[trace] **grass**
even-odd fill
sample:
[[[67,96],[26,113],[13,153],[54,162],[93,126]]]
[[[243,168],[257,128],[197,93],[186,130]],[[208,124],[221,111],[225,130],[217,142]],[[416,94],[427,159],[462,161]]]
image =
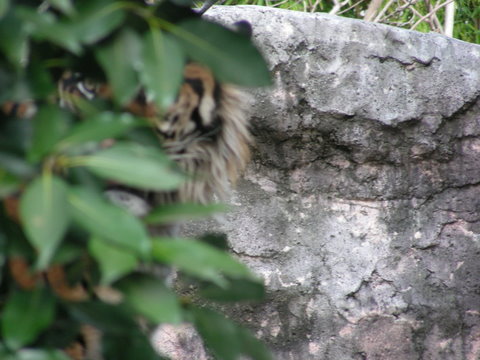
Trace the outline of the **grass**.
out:
[[[480,5],[479,0],[226,0],[223,5],[255,5],[268,6],[298,11],[311,12],[324,12],[346,17],[368,20],[408,29],[412,29],[423,32],[436,32],[457,38],[464,41],[480,44]],[[454,2],[453,31],[449,32],[446,22],[448,3]]]

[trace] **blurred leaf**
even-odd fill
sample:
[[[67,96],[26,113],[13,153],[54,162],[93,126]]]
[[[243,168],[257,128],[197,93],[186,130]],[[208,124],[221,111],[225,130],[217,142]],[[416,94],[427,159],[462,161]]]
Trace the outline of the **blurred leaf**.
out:
[[[174,28],[171,30],[176,36],[189,57],[211,68],[219,80],[228,83],[232,83],[244,86],[265,86],[271,84],[270,75],[265,62],[263,58],[247,36],[235,33],[217,24],[211,23],[202,19],[189,19],[180,23],[179,28]]]
[[[75,10],[74,8],[71,0],[48,0],[48,3],[53,7],[59,10],[68,15],[70,15],[74,14]]]
[[[3,17],[8,10],[10,5],[10,0],[0,0],[0,20]]]
[[[107,179],[112,179],[124,184],[145,189],[158,190],[172,190],[179,186],[184,178],[179,172],[173,170],[167,157],[161,153],[159,149],[139,145],[132,143],[122,143],[118,142],[110,148],[100,151],[90,156],[84,157],[81,164],[88,168],[94,173]]]
[[[15,177],[10,174],[7,173],[0,168],[0,199],[2,199],[12,194],[16,191],[17,191],[20,185],[20,182]]]
[[[255,336],[253,336],[251,332],[244,328],[237,325],[237,330],[238,336],[242,344],[242,353],[249,356],[253,360],[272,360],[273,358],[270,352],[262,342],[258,340]]]
[[[34,166],[25,161],[22,157],[16,156],[10,153],[0,152],[0,169],[2,169],[13,175],[17,176],[21,178],[26,178],[30,177],[34,175],[36,170]]]
[[[26,151],[30,148],[33,130],[33,125],[31,119],[20,119],[13,117],[7,119],[3,118],[0,122],[0,148],[2,152],[8,153],[8,156],[15,155],[20,155],[24,157]],[[21,159],[30,166],[25,159]]]
[[[238,278],[255,279],[246,266],[234,260],[231,256],[204,243],[198,241],[187,239],[182,239],[154,238],[152,254],[155,259],[161,262],[172,265],[184,272],[198,278],[211,281],[222,287],[226,287],[228,283],[222,275],[223,274]]]
[[[167,322],[168,323],[179,323],[182,319],[181,309],[175,294],[169,289],[157,278],[149,277],[145,275],[136,275],[123,280],[118,284],[118,288],[123,292],[126,298],[126,303],[130,305],[135,311],[156,324]]]
[[[186,220],[196,218],[206,217],[216,213],[224,212],[228,211],[228,207],[222,204],[212,204],[206,205],[191,203],[178,203],[174,204],[168,204],[159,206],[150,212],[145,218],[146,223],[151,224],[164,224],[182,220]]]
[[[53,320],[55,308],[55,304],[53,296],[45,289],[40,288],[30,292],[20,291],[11,291],[2,312],[1,322],[2,336],[7,346],[12,349],[17,349],[34,341],[43,329],[48,327]]]
[[[72,242],[64,241],[66,242],[61,243],[56,252],[52,260],[52,263],[57,264],[65,264],[73,261],[79,258],[84,255],[84,251],[83,246]],[[72,240],[71,238],[67,240]]]
[[[66,230],[70,221],[70,217],[67,200],[67,185],[58,177],[46,174],[34,180],[28,187],[27,187],[22,196],[20,204],[20,212],[24,229],[28,239],[38,252],[37,268],[43,269],[48,265]]]
[[[55,145],[61,137],[66,131],[70,118],[66,112],[61,110],[58,106],[51,105],[49,106],[41,107],[33,120],[34,127],[33,132],[32,145],[27,156],[30,162],[37,162],[52,151]]]
[[[191,0],[169,0],[173,3],[179,6],[184,7],[191,7],[193,5],[193,1]]]
[[[131,313],[127,311],[124,307],[113,305],[98,301],[89,301],[91,302],[74,303],[68,304],[68,310],[79,323],[84,323],[89,324],[109,334],[124,335],[128,335],[138,329],[138,323],[132,318]]]
[[[53,82],[50,73],[43,63],[35,62],[31,62],[28,67],[26,77],[28,80],[29,87],[34,99],[43,99],[52,94],[56,92],[56,87]]]
[[[75,37],[85,44],[92,44],[108,35],[119,26],[121,25],[125,17],[125,12],[121,8],[118,1],[114,0],[84,0],[77,3],[77,14],[71,18],[71,21],[65,25],[69,32],[75,35]]]
[[[227,237],[224,233],[205,233],[205,234],[199,237],[198,239],[203,242],[208,243],[207,244],[216,248],[223,251],[227,251],[229,248]]]
[[[118,207],[106,201],[102,196],[82,187],[73,187],[69,193],[68,200],[71,205],[73,219],[87,230],[98,236],[100,239],[104,239],[115,245],[134,252],[134,254],[146,257],[149,253],[151,244],[145,229],[139,219],[136,218],[125,210]]]
[[[89,251],[97,261],[99,265],[101,273],[101,284],[109,284],[129,273],[137,267],[138,262],[136,257],[130,252],[122,248],[119,248],[106,241],[104,241],[96,236],[93,236],[89,242]]]
[[[205,308],[191,308],[191,312],[194,318],[194,323],[197,329],[207,346],[212,352],[216,358],[224,360],[237,360],[241,354],[248,355],[251,360],[272,360],[270,353],[261,342],[256,339],[251,333],[215,311]]]
[[[138,359],[145,360],[160,360],[164,358],[157,354],[153,348],[150,339],[144,334],[139,331],[135,332],[131,332],[130,334],[121,336],[105,336],[103,342],[105,355],[105,359],[126,360]]]
[[[102,112],[73,127],[67,135],[57,146],[60,150],[91,141],[97,142],[109,138],[114,138],[137,126],[144,124],[144,122],[140,121],[130,114],[126,113],[118,114],[110,112]]]
[[[140,48],[141,42],[137,34],[131,30],[125,29],[115,37],[112,43],[99,47],[96,51],[96,57],[106,73],[109,84],[112,88],[114,97],[119,103],[123,105],[130,101],[138,90],[138,83],[136,73],[136,69],[140,62]]]
[[[237,335],[238,335],[237,327],[234,323],[218,313],[212,310],[204,308],[192,308],[191,311],[194,317],[194,325],[209,349],[217,359],[228,360],[237,360],[241,353],[241,342]]]
[[[29,349],[24,349],[17,352],[13,355],[8,356],[5,358],[0,358],[3,360],[71,360],[71,358],[67,356],[64,352],[59,350]]]
[[[159,109],[165,109],[174,102],[182,80],[185,61],[185,56],[175,38],[156,29],[153,29],[145,34],[143,41],[143,58],[141,70],[141,80],[143,84],[147,89],[147,93],[152,94]]]
[[[22,7],[16,7],[16,15],[22,20],[25,31],[37,40],[47,40],[72,52],[78,55],[81,51],[81,46],[78,39],[73,32],[66,28],[63,24],[59,23],[54,15],[49,12],[38,12],[32,8]]]
[[[27,33],[25,32],[21,22],[12,14],[1,19],[0,24],[0,42],[0,48],[6,55],[12,65],[18,68],[25,64],[27,59],[28,49]],[[9,2],[5,0],[0,0],[7,4]]]
[[[263,299],[265,295],[264,285],[260,282],[247,279],[229,279],[227,287],[223,288],[211,283],[207,283],[201,286],[200,295],[207,299],[219,301],[258,301]]]

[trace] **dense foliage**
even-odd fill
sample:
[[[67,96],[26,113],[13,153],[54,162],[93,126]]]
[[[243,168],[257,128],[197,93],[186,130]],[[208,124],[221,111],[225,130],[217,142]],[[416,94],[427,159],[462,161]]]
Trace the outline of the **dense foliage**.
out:
[[[446,34],[445,22],[447,5],[454,4],[452,17],[453,23],[453,33],[448,35],[466,41],[480,44],[480,3],[476,0],[227,0],[223,3],[230,5],[242,4],[263,5],[293,10],[313,12],[325,12],[342,16],[366,20],[424,32],[433,31]]]
[[[147,324],[190,322],[195,325],[211,353],[218,359],[237,359],[242,353],[254,359],[270,359],[268,352],[248,331],[213,310],[195,304],[187,298],[180,299],[175,293],[147,271],[138,271],[156,265],[173,266],[199,289],[198,296],[215,301],[259,300],[263,295],[263,287],[247,268],[224,251],[225,244],[207,236],[204,240],[160,238],[150,236],[147,225],[159,224],[218,211],[220,207],[182,204],[156,208],[146,219],[140,219],[106,201],[102,193],[106,183],[111,180],[142,189],[165,191],[175,189],[185,178],[164,155],[146,120],[122,111],[122,106],[134,96],[140,86],[146,89],[160,108],[165,109],[175,98],[181,82],[185,61],[194,60],[210,66],[219,80],[249,86],[268,85],[269,77],[263,59],[247,38],[203,19],[190,10],[189,0],[169,0],[150,7],[136,0],[50,0],[45,2],[0,0],[0,103],[34,101],[39,110],[29,119],[0,115],[0,301],[0,359],[67,359],[63,349],[74,343],[86,323],[102,331],[104,359],[156,359],[160,357],[151,348],[147,333],[138,326],[137,318],[142,317]],[[65,70],[82,73],[98,82],[109,82],[113,92],[112,101],[98,100],[78,102],[79,112],[74,114],[59,107],[56,95],[56,82]],[[114,146],[102,147],[105,139],[116,139]]]

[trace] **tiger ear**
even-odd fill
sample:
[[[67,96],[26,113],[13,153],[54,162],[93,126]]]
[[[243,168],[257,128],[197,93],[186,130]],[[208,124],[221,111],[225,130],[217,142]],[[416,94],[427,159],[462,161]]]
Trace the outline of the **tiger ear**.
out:
[[[252,26],[250,22],[246,20],[242,20],[235,22],[233,25],[233,30],[238,33],[244,35],[249,38],[251,38],[253,33],[253,31]]]

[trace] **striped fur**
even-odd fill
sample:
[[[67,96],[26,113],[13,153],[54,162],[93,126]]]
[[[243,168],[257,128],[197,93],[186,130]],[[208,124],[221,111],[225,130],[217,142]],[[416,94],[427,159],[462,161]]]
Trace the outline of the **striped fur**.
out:
[[[207,68],[193,63],[186,66],[185,71],[185,81],[181,88],[177,101],[169,108],[163,120],[157,121],[155,127],[162,139],[163,146],[166,152],[192,179],[183,184],[178,191],[176,200],[183,202],[191,202],[204,203],[211,201],[214,194],[223,199],[228,192],[230,184],[234,184],[248,162],[250,154],[249,147],[251,140],[246,113],[247,96],[232,85],[219,84]],[[163,202],[163,194],[159,194],[156,202]]]

